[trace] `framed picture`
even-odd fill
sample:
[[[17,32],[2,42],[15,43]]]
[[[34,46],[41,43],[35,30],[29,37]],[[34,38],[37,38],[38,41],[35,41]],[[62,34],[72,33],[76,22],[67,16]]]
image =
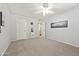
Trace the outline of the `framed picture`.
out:
[[[0,12],[0,26],[2,26],[2,12]]]
[[[68,20],[63,20],[65,21],[62,21],[51,23],[51,28],[67,28],[68,26]]]
[[[1,34],[1,30],[2,22],[2,12],[0,12],[0,32]]]

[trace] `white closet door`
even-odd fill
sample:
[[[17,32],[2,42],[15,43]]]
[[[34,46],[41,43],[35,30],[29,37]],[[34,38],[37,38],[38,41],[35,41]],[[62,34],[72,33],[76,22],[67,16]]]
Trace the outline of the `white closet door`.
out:
[[[28,39],[27,28],[27,24],[26,19],[17,19],[16,23],[17,27],[17,40],[24,39]]]

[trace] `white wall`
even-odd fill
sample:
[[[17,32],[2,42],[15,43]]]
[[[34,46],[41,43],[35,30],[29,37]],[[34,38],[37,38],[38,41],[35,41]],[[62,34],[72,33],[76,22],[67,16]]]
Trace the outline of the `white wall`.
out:
[[[11,13],[9,16],[11,19],[9,20],[10,22],[10,37],[11,41],[16,41],[16,16],[15,15]]]
[[[8,8],[6,4],[0,4],[0,11],[2,11],[2,17],[5,23],[4,24],[4,25],[1,30],[2,30],[2,33],[0,33],[0,55],[2,55],[10,43],[10,19],[9,15],[10,15]]]
[[[79,7],[76,8],[71,10],[63,14],[55,16],[55,17],[52,16],[51,18],[47,19],[46,24],[46,38],[53,40],[55,40],[65,43],[70,44],[74,46],[79,47]],[[50,28],[50,23],[54,22],[58,21],[56,22],[61,21],[63,20],[68,20],[68,28]]]

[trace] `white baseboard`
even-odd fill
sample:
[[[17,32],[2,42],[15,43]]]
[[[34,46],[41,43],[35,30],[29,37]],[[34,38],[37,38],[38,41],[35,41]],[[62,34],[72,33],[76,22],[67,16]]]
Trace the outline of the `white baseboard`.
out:
[[[79,49],[79,45],[74,44],[63,41],[55,40],[56,41],[66,44],[76,47],[78,47]],[[48,40],[52,40],[54,39],[50,39]],[[47,37],[46,39],[48,39]]]

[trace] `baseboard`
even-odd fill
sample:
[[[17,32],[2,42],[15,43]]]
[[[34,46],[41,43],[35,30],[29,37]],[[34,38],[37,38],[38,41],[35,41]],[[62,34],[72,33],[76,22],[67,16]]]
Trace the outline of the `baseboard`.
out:
[[[8,48],[11,42],[10,42],[6,48],[1,55],[2,57]]]
[[[79,48],[79,45],[73,44],[67,42],[56,40],[54,40],[65,44],[66,44]],[[51,40],[53,39],[48,39],[50,40]],[[47,39],[49,38],[45,38]]]

